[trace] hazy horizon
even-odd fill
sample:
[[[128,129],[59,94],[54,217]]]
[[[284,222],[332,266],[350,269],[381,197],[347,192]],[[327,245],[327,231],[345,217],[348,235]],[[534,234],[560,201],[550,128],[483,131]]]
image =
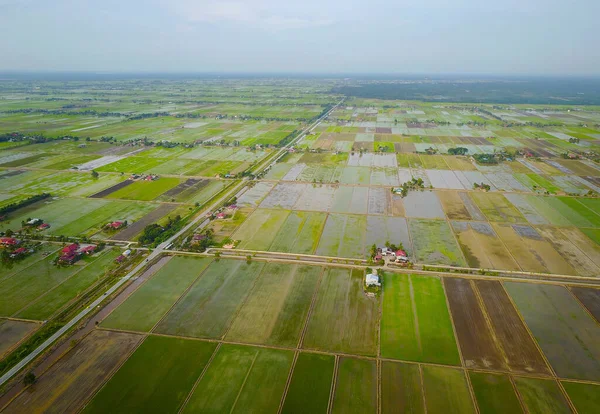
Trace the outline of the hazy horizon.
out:
[[[532,0],[525,3],[515,0],[504,0],[490,4],[467,0],[458,0],[449,4],[444,0],[405,1],[328,1],[277,2],[272,0],[223,1],[209,0],[157,0],[120,2],[108,0],[99,4],[89,1],[59,0],[49,3],[38,0],[0,0],[0,23],[9,36],[0,36],[0,71],[127,73],[208,73],[382,75],[541,76],[600,76],[600,39],[594,18],[600,13],[600,1],[580,0],[574,5],[558,0]]]

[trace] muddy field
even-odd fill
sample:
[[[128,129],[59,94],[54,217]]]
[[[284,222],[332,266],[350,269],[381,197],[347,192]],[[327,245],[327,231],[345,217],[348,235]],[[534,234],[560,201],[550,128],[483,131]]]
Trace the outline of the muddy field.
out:
[[[57,363],[41,376],[33,387],[24,391],[2,411],[8,413],[37,412],[50,412],[59,413],[79,411],[85,403],[120,364],[126,359],[142,338],[142,335],[95,330],[91,333]],[[58,382],[61,386],[57,387]]]
[[[104,190],[89,196],[89,198],[103,198],[117,191],[130,185],[135,181],[132,180],[126,180],[122,182],[112,186]]]
[[[163,217],[170,212],[175,209],[176,206],[171,204],[161,204],[158,208],[147,214],[135,222],[129,225],[123,230],[119,232],[110,238],[114,240],[127,241],[132,239],[139,233],[148,225],[158,220]]]

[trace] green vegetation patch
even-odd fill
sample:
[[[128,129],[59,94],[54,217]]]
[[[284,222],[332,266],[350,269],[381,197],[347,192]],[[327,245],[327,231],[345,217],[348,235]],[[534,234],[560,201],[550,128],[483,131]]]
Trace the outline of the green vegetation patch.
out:
[[[341,357],[339,363],[335,391],[333,402],[332,413],[340,413],[347,414],[354,413],[358,414],[369,413],[375,413],[377,410],[377,370],[376,361],[360,359]]]
[[[194,258],[183,256],[175,256],[137,290],[130,296],[101,323],[104,327],[147,332],[154,326],[184,292],[212,261],[207,258]]]
[[[562,384],[578,413],[596,413],[600,412],[600,385],[594,384],[579,383],[563,381]]]
[[[323,414],[327,413],[332,381],[334,370],[335,357],[330,355],[316,354],[301,352],[297,359],[289,387],[283,407],[282,413],[289,414],[301,414],[306,413]]]
[[[222,345],[183,410],[184,413],[220,413],[277,412],[282,396],[293,359],[293,352],[288,351],[231,345]]]
[[[137,181],[127,186],[108,195],[107,198],[116,199],[125,199],[145,201],[153,200],[165,192],[178,185],[182,182],[177,178],[164,178],[164,177],[154,181]]]
[[[241,308],[226,337],[228,341],[269,344],[292,347],[296,347],[300,338],[316,286],[322,271],[321,267],[268,263],[264,267],[251,293]]]
[[[287,217],[285,221],[280,228],[269,248],[271,251],[295,253],[306,254],[313,254],[317,247],[318,242],[326,220],[327,214],[318,212],[292,211]]]
[[[208,342],[153,336],[149,336],[94,398],[85,409],[84,413],[108,413],[155,412],[176,412],[181,406],[215,350],[217,344]]]
[[[411,275],[391,274],[386,273],[383,282],[383,306],[380,337],[381,343],[381,356],[388,358],[453,365],[461,365],[443,287],[441,281],[435,277]]]
[[[407,364],[396,362],[382,361],[381,366],[381,412],[386,414],[399,412],[406,413],[425,413],[425,408],[420,370],[418,364]]]
[[[378,314],[380,301],[379,296],[371,297],[366,295],[363,288],[364,282],[364,271],[335,268],[331,268],[323,275],[314,309],[313,309],[304,340],[303,347],[309,349],[315,349],[374,356],[377,352],[377,329],[379,322]]]
[[[253,262],[248,264],[244,261],[234,260],[220,260],[213,262],[161,322],[156,328],[157,332],[168,334],[205,338],[221,338],[225,333],[236,313],[243,303],[258,276],[264,267],[264,263]]]
[[[454,235],[447,222],[440,220],[409,219],[409,229],[411,234],[416,257],[418,262],[428,264],[441,264],[459,266],[467,266]]]
[[[423,366],[423,382],[426,400],[427,412],[432,413],[463,414],[476,412],[468,387],[464,372],[460,370],[435,366]]]
[[[521,399],[527,411],[531,413],[554,413],[558,414],[563,413],[567,414],[572,412],[557,383],[553,380],[546,380],[534,378],[515,377],[515,381],[516,387],[521,397]]]
[[[474,393],[480,412],[485,413],[500,413],[504,412],[511,413],[522,413],[523,411],[510,379],[507,375],[477,372],[470,372],[469,374]]]

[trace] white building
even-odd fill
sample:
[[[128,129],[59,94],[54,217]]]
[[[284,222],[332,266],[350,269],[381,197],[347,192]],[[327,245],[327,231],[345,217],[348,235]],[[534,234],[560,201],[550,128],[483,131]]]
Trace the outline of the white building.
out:
[[[367,274],[366,277],[365,282],[367,287],[372,286],[381,286],[378,275],[374,274]]]

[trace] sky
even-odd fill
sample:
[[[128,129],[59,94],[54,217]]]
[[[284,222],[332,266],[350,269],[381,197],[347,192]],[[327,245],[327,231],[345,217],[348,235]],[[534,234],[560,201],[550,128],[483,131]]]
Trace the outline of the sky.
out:
[[[480,74],[547,75],[600,75],[600,31],[596,19],[600,12],[600,0],[385,0],[243,0],[0,0],[0,71],[176,72],[315,73]]]

